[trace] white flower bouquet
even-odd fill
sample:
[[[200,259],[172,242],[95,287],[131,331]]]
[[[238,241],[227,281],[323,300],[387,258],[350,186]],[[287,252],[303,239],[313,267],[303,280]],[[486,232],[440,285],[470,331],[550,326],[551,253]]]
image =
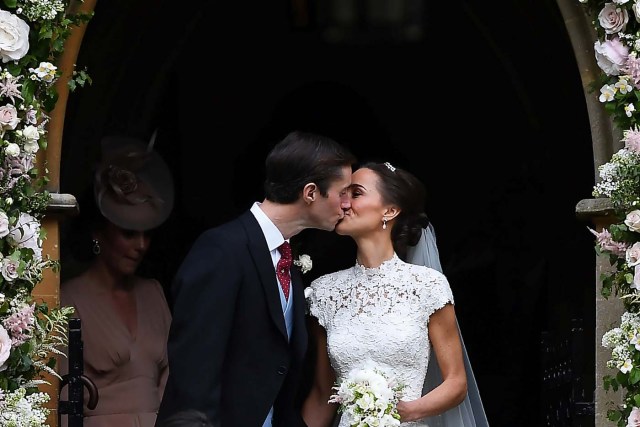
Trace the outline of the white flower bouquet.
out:
[[[337,403],[342,416],[347,418],[350,427],[384,427],[400,425],[400,416],[397,411],[396,405],[402,395],[403,385],[397,383],[393,377],[380,367],[369,361],[360,368],[352,370],[339,384],[334,387],[335,393],[329,398],[329,403]]]

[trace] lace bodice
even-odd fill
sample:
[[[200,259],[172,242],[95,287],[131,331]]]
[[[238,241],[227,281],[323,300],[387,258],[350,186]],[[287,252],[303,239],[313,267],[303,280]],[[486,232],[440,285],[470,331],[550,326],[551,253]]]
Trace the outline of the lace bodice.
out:
[[[421,396],[430,354],[430,343],[428,339],[428,324],[430,315],[448,303],[453,303],[453,296],[446,277],[435,269],[406,263],[395,256],[377,268],[366,268],[356,263],[354,267],[323,276],[313,281],[307,294],[307,302],[311,313],[327,331],[327,343],[330,360],[339,381],[352,369],[368,359],[383,365],[394,374],[397,380],[405,385],[403,400],[414,400]],[[425,423],[403,423],[402,426],[421,426]]]

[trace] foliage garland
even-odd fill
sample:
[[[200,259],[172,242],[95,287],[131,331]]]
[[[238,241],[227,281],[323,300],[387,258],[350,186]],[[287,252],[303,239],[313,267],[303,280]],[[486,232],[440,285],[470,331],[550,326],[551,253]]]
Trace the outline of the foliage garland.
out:
[[[37,151],[46,149],[48,116],[58,101],[56,83],[62,74],[55,65],[62,55],[65,43],[74,27],[89,22],[93,13],[72,12],[70,0],[3,0],[4,7],[0,7],[0,426],[45,426],[49,411],[44,405],[51,397],[39,390],[39,385],[47,383],[46,373],[60,378],[55,369],[56,356],[63,354],[61,350],[68,343],[67,324],[73,309],[66,307],[48,307],[46,302],[36,300],[32,294],[34,287],[42,281],[44,269],[58,270],[59,262],[42,253],[42,244],[46,236],[40,224],[51,196],[46,190],[47,170],[37,170],[36,161]],[[71,91],[92,82],[86,71],[75,70],[67,83]]]

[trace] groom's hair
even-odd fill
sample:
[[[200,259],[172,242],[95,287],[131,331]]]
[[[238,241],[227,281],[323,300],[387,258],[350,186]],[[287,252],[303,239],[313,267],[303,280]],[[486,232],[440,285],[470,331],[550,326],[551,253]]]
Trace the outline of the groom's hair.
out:
[[[303,131],[293,131],[275,145],[266,157],[264,190],[266,199],[276,203],[288,204],[296,201],[305,185],[312,182],[316,184],[322,197],[327,197],[329,187],[336,180],[342,178],[344,166],[353,166],[356,162],[356,158],[348,148],[325,136]]]

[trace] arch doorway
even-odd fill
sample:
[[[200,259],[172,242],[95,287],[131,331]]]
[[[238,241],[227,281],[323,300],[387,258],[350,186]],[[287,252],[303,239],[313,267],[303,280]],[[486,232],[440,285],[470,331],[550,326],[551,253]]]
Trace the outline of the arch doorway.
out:
[[[386,1],[327,2],[299,0],[253,4],[249,12],[233,2],[196,2],[187,9],[164,2],[114,0],[96,3],[95,16],[87,29],[76,64],[87,67],[94,84],[69,95],[62,145],[60,191],[80,195],[90,184],[91,160],[103,135],[121,133],[147,138],[157,129],[156,147],[173,169],[177,186],[175,212],[157,235],[143,269],[167,285],[194,238],[203,230],[235,216],[261,197],[262,162],[269,147],[293,128],[322,132],[349,146],[359,158],[385,159],[411,170],[424,181],[430,195],[427,210],[437,230],[443,266],[453,288],[460,323],[492,426],[538,426],[541,420],[520,409],[523,398],[534,412],[539,410],[539,337],[543,331],[567,331],[573,318],[584,320],[585,390],[593,390],[595,302],[593,295],[594,256],[591,236],[574,215],[576,202],[590,197],[594,178],[590,128],[580,76],[562,17],[555,1],[484,2],[473,0],[458,2],[397,1],[416,13],[401,14]],[[306,231],[300,237],[309,245],[316,275],[352,264],[354,257],[350,242],[325,233]],[[78,267],[65,251],[63,223],[61,280],[76,273]],[[332,5],[349,3],[360,13],[346,20]],[[540,26],[544,22],[544,31],[522,31]],[[383,13],[367,15],[367,6]],[[331,246],[331,255],[321,248]]]

